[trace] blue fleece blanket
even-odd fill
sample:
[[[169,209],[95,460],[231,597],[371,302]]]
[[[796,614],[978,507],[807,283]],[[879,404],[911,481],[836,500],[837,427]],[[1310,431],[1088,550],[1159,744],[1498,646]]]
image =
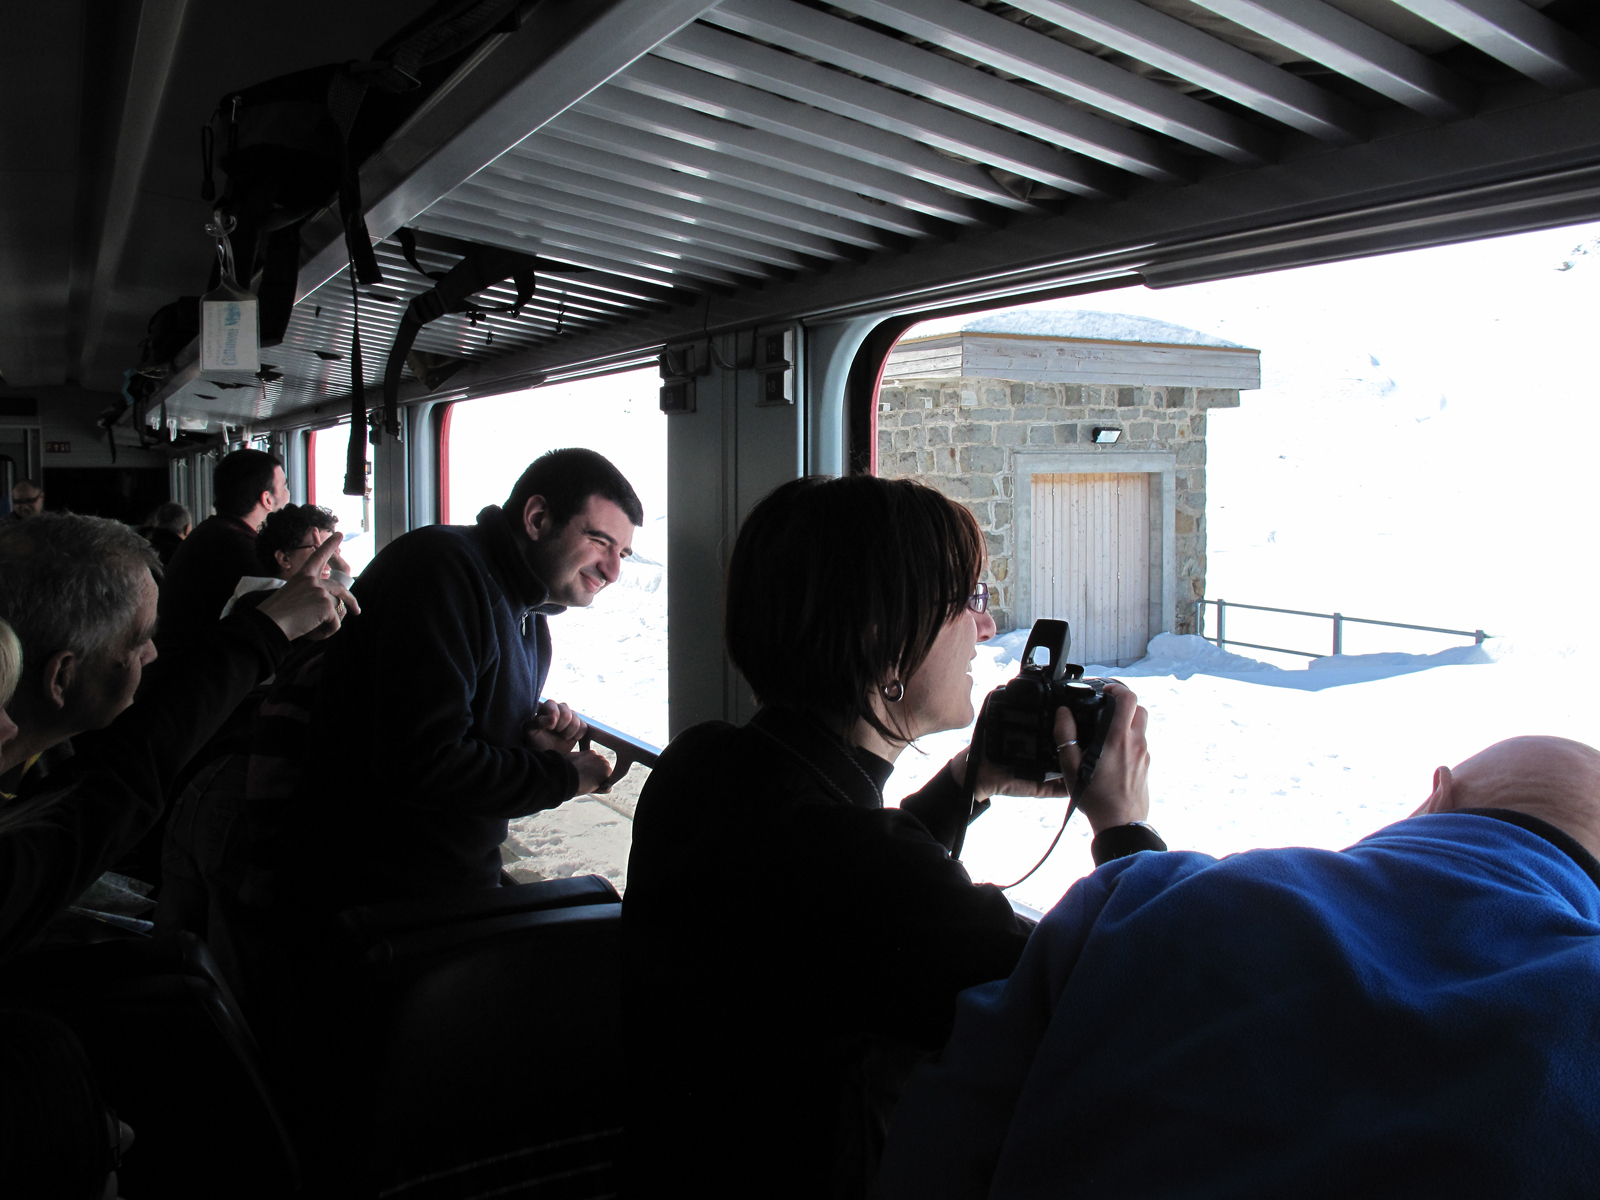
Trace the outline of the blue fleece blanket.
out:
[[[1535,833],[1482,815],[1440,814],[1401,821],[1340,852],[1279,848],[1214,859],[1197,853],[1141,854],[1109,864],[1075,885],[1039,926],[1012,978],[963,992],[955,1033],[940,1060],[919,1072],[897,1113],[879,1186],[884,1198],[1023,1197],[1600,1196],[1600,890],[1569,856]]]

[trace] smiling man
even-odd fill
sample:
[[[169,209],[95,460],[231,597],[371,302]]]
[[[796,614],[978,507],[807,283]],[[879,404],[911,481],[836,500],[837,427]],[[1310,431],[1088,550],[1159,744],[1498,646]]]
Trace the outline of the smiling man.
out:
[[[631,485],[606,458],[588,449],[549,451],[525,470],[504,506],[487,506],[472,527],[434,526],[412,531],[380,551],[354,586],[364,613],[331,645],[313,701],[310,728],[329,735],[303,761],[303,782],[268,853],[278,865],[273,889],[280,923],[306,938],[349,905],[407,897],[446,895],[498,885],[508,819],[551,808],[603,786],[610,768],[599,754],[576,750],[585,727],[566,705],[539,699],[552,660],[548,617],[588,604],[619,577],[643,510]]]

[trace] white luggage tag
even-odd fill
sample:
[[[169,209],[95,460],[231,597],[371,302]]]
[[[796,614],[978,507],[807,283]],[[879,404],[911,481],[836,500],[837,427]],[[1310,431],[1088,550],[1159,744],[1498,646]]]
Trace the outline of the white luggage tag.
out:
[[[205,229],[217,240],[217,250],[221,263],[221,275],[218,287],[200,297],[200,371],[207,374],[215,372],[255,376],[260,370],[259,333],[259,305],[256,297],[237,282],[229,235],[237,222],[218,211]]]

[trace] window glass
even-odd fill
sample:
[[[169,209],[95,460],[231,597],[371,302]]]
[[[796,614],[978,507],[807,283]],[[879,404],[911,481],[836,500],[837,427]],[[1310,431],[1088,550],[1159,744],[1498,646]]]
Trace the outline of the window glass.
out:
[[[974,661],[975,702],[1016,672],[1028,595],[1083,593],[1074,643],[1112,647],[1090,673],[1124,677],[1150,711],[1152,820],[1173,847],[1219,854],[1284,843],[1339,848],[1412,811],[1429,793],[1432,772],[1513,733],[1550,732],[1594,743],[1600,735],[1587,685],[1595,641],[1572,607],[1600,575],[1573,535],[1589,506],[1584,430],[1594,397],[1592,317],[1600,300],[1600,226],[1590,225],[1159,291],[1135,287],[1001,311],[1004,345],[1043,348],[1063,366],[1096,375],[1095,387],[1010,370],[976,337],[957,361],[990,361],[989,368],[938,372],[891,353],[876,411],[878,472],[923,479],[969,506],[987,531],[1001,633]],[[1061,824],[1062,803],[1000,799],[969,833],[965,859],[975,877],[1009,884],[1035,863]],[[1142,661],[1095,637],[1091,609],[1115,591],[1160,595],[1163,574],[1178,583],[1170,612],[1157,611]],[[1044,908],[1090,866],[1087,826],[1076,817],[1050,861],[1012,896]],[[903,755],[889,790],[901,797],[932,775],[971,733],[940,734]],[[1261,386],[1206,392],[1205,371],[1243,350],[1259,351]],[[1147,559],[1108,572],[1098,600],[1081,578],[1089,550],[1136,559],[1142,537]],[[1128,479],[1158,468],[1120,455],[1168,456],[1170,475],[1128,505]],[[1103,510],[1126,520],[1119,536],[1085,540],[1083,520]],[[973,327],[971,316],[915,326],[899,345]],[[1217,648],[1217,608],[1196,619],[1203,598],[1228,600],[1226,652]],[[1098,381],[1117,359],[1148,364],[1151,377]],[[1331,618],[1255,611],[1242,604],[1345,616],[1337,658]],[[1537,705],[1514,716],[1489,697],[1538,696]],[[1464,631],[1465,636],[1358,623],[1351,617]],[[1118,429],[1121,442],[1094,446],[1095,429]],[[1162,483],[1177,497],[1164,532]],[[1188,361],[1181,380],[1150,364]],[[1195,342],[1234,343],[1209,355],[1189,349]],[[1152,619],[1134,602],[1126,619]],[[1287,655],[1240,642],[1308,652]]]
[[[658,408],[659,372],[651,369],[454,404],[442,432],[442,517],[452,524],[472,524],[483,507],[502,504],[529,463],[547,450],[582,445],[606,455],[630,481],[641,500],[645,518],[617,583],[602,591],[589,608],[573,608],[549,619],[554,655],[544,694],[657,747],[667,741],[667,599],[666,422]],[[624,888],[633,806],[647,772],[638,766],[609,796],[584,798],[514,822],[502,852],[509,872],[521,881],[597,872]]]
[[[372,497],[372,456],[370,448],[367,457],[367,494],[363,496],[344,495],[346,461],[351,426],[347,423],[315,431],[310,436],[307,497],[309,502],[330,509],[338,518],[337,531],[344,535],[340,553],[350,565],[352,573],[359,574],[374,555]]]

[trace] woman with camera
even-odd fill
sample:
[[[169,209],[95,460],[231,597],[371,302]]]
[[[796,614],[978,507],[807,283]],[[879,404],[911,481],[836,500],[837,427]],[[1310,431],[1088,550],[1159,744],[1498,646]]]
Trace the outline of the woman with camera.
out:
[[[919,483],[858,477],[793,480],[760,502],[742,526],[727,573],[726,648],[762,707],[745,727],[711,721],[683,732],[666,751],[638,801],[623,918],[630,1057],[629,1158],[635,1197],[665,1194],[861,1197],[870,1187],[890,1111],[911,1068],[946,1038],[960,989],[1010,974],[1031,929],[996,886],[974,884],[955,856],[974,807],[991,794],[1066,796],[1066,784],[1022,782],[985,763],[968,790],[965,751],[898,809],[883,807],[882,792],[897,756],[917,738],[973,720],[971,665],[977,643],[991,637],[983,537],[971,513]],[[1097,832],[1141,820],[1147,813],[1145,715],[1131,692],[1113,683],[1116,712],[1100,763],[1078,803]],[[1074,778],[1080,761],[1070,714],[1062,709],[1055,727],[1064,776]]]

